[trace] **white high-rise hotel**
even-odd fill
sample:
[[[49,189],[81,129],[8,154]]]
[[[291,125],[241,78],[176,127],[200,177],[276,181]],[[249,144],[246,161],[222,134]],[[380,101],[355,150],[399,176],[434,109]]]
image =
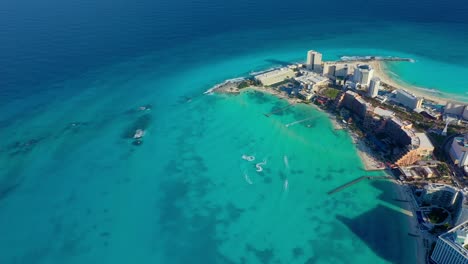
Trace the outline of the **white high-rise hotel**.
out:
[[[308,70],[311,70],[318,71],[321,69],[322,59],[322,54],[313,50],[309,50],[307,54],[307,58],[306,65]]]
[[[369,86],[370,82],[373,77],[374,70],[372,69],[370,65],[364,64],[358,64],[354,71],[353,78],[354,76],[354,82],[365,86]]]
[[[376,97],[380,88],[380,79],[376,77],[371,79],[368,91],[368,96],[372,98]]]
[[[466,248],[468,245],[468,220],[460,225],[452,229],[438,238],[436,245],[433,252],[431,256],[432,261],[438,264],[468,264],[468,249]]]

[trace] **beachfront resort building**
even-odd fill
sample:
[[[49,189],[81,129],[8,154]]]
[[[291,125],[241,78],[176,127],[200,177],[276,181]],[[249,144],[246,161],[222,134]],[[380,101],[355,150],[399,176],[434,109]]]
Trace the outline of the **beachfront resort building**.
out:
[[[424,193],[422,198],[424,202],[432,206],[436,206],[444,208],[454,213],[455,219],[459,215],[461,208],[462,210],[462,205],[464,197],[462,192],[460,190],[449,185],[443,184],[432,183],[425,186]]]
[[[373,109],[372,105],[366,102],[360,95],[355,92],[349,90],[344,93],[344,95],[341,99],[341,100],[337,106],[340,107],[342,106],[346,108],[351,112],[357,116],[362,119],[365,119]]]
[[[323,75],[334,79],[339,78],[343,78],[347,77],[350,73],[350,68],[347,63],[346,63],[326,62],[328,63],[324,63],[323,70]]]
[[[321,70],[322,60],[322,54],[318,52],[313,50],[309,50],[307,54],[307,58],[306,65],[308,70],[319,71]]]
[[[313,72],[307,71],[301,71],[302,75],[293,79],[299,82],[303,85],[305,89],[311,92],[317,92],[319,87],[325,86],[329,83],[329,79],[318,74]]]
[[[422,105],[423,99],[416,96],[404,90],[400,89],[397,89],[394,101],[412,110],[422,109]]]
[[[442,234],[438,239],[435,247],[433,252],[431,256],[431,260],[438,264],[468,264],[468,221],[465,222],[455,227],[446,233]]]
[[[444,115],[449,115],[454,116],[459,119],[461,119],[468,120],[468,105],[457,103],[452,102],[448,102],[445,107],[444,110]]]
[[[395,164],[399,166],[409,166],[414,164],[418,161],[431,157],[435,147],[433,145],[425,133],[416,133],[412,128],[412,124],[408,121],[403,121],[396,117],[391,117],[393,118],[386,119],[384,128],[386,133],[398,146],[402,148],[402,151],[395,156]]]
[[[357,64],[354,70],[353,78],[355,83],[358,84],[365,86],[369,86],[370,82],[373,77],[373,75],[374,71],[370,65],[364,64]]]
[[[454,163],[455,164],[460,167],[463,167],[468,166],[468,133],[463,136],[454,138],[449,151],[449,155]]]
[[[368,90],[368,96],[372,98],[375,98],[378,94],[380,87],[380,79],[376,77],[371,79]]]
[[[284,67],[282,68],[273,70],[262,73],[255,76],[255,79],[259,81],[264,85],[266,86],[270,86],[284,81],[287,79],[295,77],[295,72],[289,67]]]
[[[374,115],[378,116],[379,117],[386,118],[390,118],[396,115],[395,114],[393,111],[392,111],[378,107],[375,107],[374,110]]]

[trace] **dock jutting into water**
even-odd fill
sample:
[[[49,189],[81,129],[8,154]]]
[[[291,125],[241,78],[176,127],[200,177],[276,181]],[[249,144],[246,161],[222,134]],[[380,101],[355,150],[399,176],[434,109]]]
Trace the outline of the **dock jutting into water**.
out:
[[[393,179],[392,177],[388,176],[362,176],[358,178],[347,183],[336,188],[332,190],[327,193],[329,195],[331,195],[338,192],[343,190],[361,181],[366,179],[370,180],[387,179]]]
[[[414,62],[414,60],[410,58],[396,57],[391,57],[371,56],[341,56],[340,60],[337,62],[361,62],[380,61],[397,61]]]

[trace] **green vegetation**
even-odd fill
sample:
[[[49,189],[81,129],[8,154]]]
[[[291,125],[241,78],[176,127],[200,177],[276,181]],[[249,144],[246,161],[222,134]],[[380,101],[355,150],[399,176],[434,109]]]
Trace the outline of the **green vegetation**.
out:
[[[340,91],[336,89],[330,88],[326,88],[322,93],[322,95],[330,99],[335,99],[337,95],[338,95]]]
[[[246,88],[250,86],[249,82],[247,81],[242,81],[242,82],[238,84],[237,88],[240,89]]]
[[[468,244],[465,244],[464,247],[466,249],[468,249]]]
[[[448,214],[445,209],[439,208],[433,208],[427,215],[430,222],[434,224],[438,224],[443,222],[444,221],[445,221],[448,216]]]
[[[447,164],[445,163],[441,163],[437,165],[437,169],[440,175],[443,176],[450,175],[450,170]]]

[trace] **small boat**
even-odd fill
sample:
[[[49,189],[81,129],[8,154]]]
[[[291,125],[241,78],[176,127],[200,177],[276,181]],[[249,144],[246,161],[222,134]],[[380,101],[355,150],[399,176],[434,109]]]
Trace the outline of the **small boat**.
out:
[[[132,137],[135,139],[139,139],[143,137],[144,135],[144,130],[140,129],[137,129],[135,132],[134,136]]]

